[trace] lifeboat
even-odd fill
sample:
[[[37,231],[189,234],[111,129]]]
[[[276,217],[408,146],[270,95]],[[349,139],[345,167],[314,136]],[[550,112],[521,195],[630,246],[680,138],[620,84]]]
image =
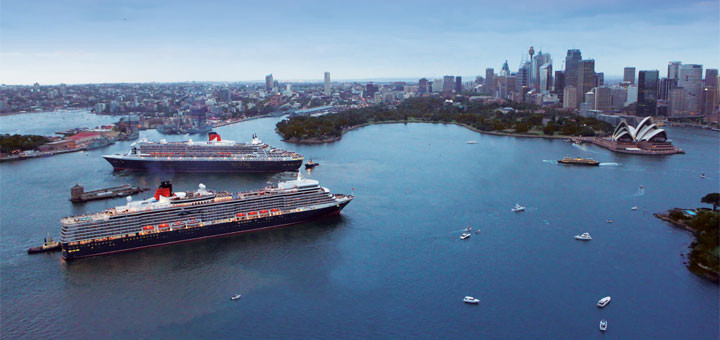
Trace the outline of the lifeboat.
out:
[[[273,212],[279,212],[280,210],[276,208],[274,208],[269,211]]]
[[[162,229],[169,228],[169,225],[165,223],[161,224],[160,223],[159,228]]]
[[[257,212],[252,211],[248,213],[249,218],[251,216],[255,217],[253,216],[257,215]]]
[[[240,218],[247,216],[244,214],[246,213],[238,213],[236,216]]]
[[[143,227],[143,230],[153,230],[154,228],[154,226],[150,225]]]
[[[261,209],[260,214],[266,214],[270,212],[267,210],[262,210]]]

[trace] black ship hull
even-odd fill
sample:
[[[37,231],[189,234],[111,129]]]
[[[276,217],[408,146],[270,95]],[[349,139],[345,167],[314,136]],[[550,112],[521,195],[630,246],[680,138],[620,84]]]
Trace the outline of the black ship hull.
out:
[[[236,160],[216,160],[212,161],[198,160],[177,160],[143,159],[108,156],[103,157],[113,166],[114,170],[148,171],[169,172],[274,172],[297,171],[303,163],[302,159],[283,161],[258,161]]]
[[[113,240],[108,240],[75,245],[62,244],[62,255],[65,260],[71,260],[83,257],[95,256],[135,250],[150,247],[160,246],[208,238],[226,236],[234,234],[249,232],[285,226],[309,221],[332,215],[338,214],[350,201],[330,207],[272,216],[262,217],[246,220],[235,221],[148,234],[121,238]]]

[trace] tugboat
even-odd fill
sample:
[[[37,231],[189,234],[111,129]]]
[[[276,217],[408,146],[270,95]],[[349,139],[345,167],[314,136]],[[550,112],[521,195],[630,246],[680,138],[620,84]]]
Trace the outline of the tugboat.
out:
[[[311,158],[307,163],[306,161],[305,168],[307,169],[311,169],[319,165],[319,163],[313,162]]]
[[[52,237],[47,236],[44,240],[44,242],[42,246],[34,247],[29,248],[27,252],[30,254],[60,250],[61,247],[60,242],[53,241]]]
[[[594,160],[589,158],[582,158],[578,157],[574,158],[568,157],[566,157],[556,162],[563,164],[578,165],[595,166],[599,166],[600,162]]]

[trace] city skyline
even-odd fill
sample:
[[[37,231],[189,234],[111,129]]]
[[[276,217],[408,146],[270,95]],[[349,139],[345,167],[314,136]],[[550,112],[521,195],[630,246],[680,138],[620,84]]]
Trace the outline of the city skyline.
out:
[[[624,67],[634,67],[638,70],[658,70],[663,78],[669,61],[679,60],[686,64],[701,64],[705,69],[718,67],[716,57],[720,52],[720,42],[696,33],[703,30],[718,33],[718,1],[701,1],[686,3],[641,1],[632,3],[612,1],[605,5],[555,1],[531,4],[498,2],[480,4],[468,3],[451,6],[434,3],[365,3],[339,5],[322,2],[307,4],[266,3],[241,5],[214,3],[196,5],[179,2],[148,4],[143,2],[59,4],[41,1],[28,3],[4,1],[0,13],[1,46],[0,57],[0,83],[27,85],[31,84],[210,81],[261,81],[270,72],[283,81],[323,81],[324,72],[331,72],[334,80],[438,78],[450,74],[466,77],[484,74],[486,68],[499,69],[507,59],[510,71],[515,72],[529,47],[553,55],[552,70],[563,70],[563,57],[568,49],[581,49],[584,59],[595,59],[595,72],[605,72],[606,77],[622,77]]]

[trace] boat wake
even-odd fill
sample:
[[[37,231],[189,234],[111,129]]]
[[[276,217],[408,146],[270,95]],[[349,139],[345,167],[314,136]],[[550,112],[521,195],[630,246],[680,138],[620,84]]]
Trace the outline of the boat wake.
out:
[[[553,160],[541,160],[545,163],[557,164],[557,161]]]
[[[602,162],[598,165],[603,166],[619,166],[619,163],[609,162]]]
[[[631,196],[636,197],[642,196],[646,193],[645,192],[644,188],[640,188]]]

